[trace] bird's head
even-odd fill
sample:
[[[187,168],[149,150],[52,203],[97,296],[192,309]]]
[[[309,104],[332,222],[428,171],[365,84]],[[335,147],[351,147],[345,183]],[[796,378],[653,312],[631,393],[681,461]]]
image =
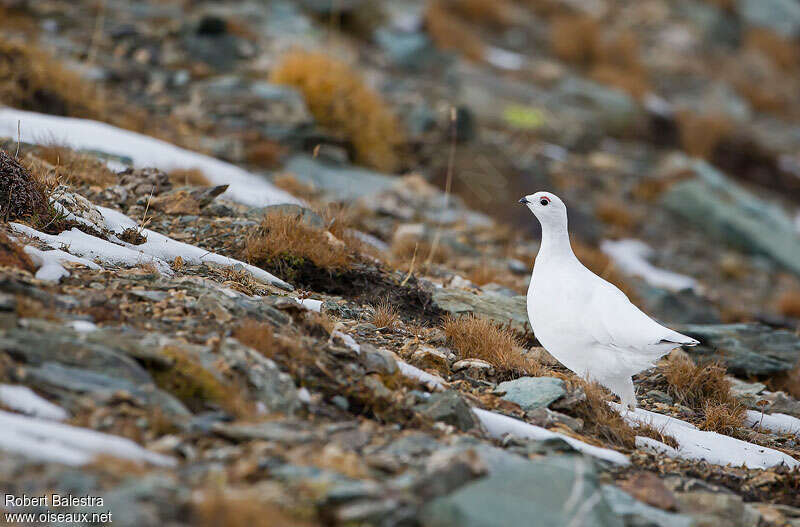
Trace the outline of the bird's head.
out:
[[[537,218],[542,225],[543,228],[547,226],[561,226],[566,227],[567,213],[565,204],[557,196],[550,192],[538,192],[519,199],[519,203],[525,204]]]

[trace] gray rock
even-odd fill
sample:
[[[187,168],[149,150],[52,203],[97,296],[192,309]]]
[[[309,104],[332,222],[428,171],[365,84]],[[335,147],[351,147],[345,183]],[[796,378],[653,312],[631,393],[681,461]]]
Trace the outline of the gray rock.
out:
[[[388,175],[348,165],[334,165],[325,163],[306,155],[297,155],[290,158],[285,166],[285,170],[293,174],[302,181],[308,182],[339,200],[352,200],[360,197],[372,195],[389,189],[397,180]]]
[[[398,370],[397,362],[392,354],[386,350],[378,349],[367,343],[361,344],[361,352],[359,355],[359,359],[366,373],[376,373],[390,376],[396,374]]]
[[[752,376],[769,375],[789,371],[800,358],[800,338],[793,332],[785,330],[775,330],[767,326],[754,324],[690,325],[679,327],[680,331],[699,340],[702,344],[685,350],[701,360],[720,360],[727,366],[729,373],[746,378]]]
[[[431,41],[424,33],[403,31],[385,28],[379,28],[374,35],[374,40],[394,64],[401,67],[416,70],[428,67],[435,61],[438,55]]]
[[[785,37],[792,38],[800,36],[800,4],[795,0],[738,0],[737,4],[739,13],[747,24],[768,28]]]
[[[506,393],[502,398],[517,404],[526,411],[532,410],[538,408],[543,408],[566,394],[565,384],[563,380],[551,377],[523,377],[516,379],[500,383],[497,388],[498,391],[505,391]]]
[[[671,323],[696,324],[716,324],[721,322],[719,310],[707,299],[698,295],[691,288],[676,292],[669,291],[651,286],[643,282],[637,282],[636,290],[646,306],[648,311],[658,318]]]
[[[421,522],[424,527],[486,527],[502,525],[537,525],[546,526],[579,525],[585,527],[602,527],[623,526],[623,520],[612,511],[599,488],[594,467],[586,458],[571,456],[551,456],[531,461],[517,458],[513,464],[509,463],[504,466],[490,469],[489,477],[467,484],[448,496],[435,499],[424,506],[421,512]],[[574,500],[574,506],[565,502],[565,497]]]
[[[521,332],[530,331],[530,325],[528,321],[526,301],[525,296],[518,296],[511,298],[501,295],[490,293],[486,293],[479,295],[464,290],[443,288],[433,291],[433,302],[440,309],[453,315],[470,314],[501,324],[510,324],[513,329]]]
[[[704,161],[694,160],[687,164],[697,177],[673,185],[664,195],[663,202],[666,207],[712,235],[744,250],[766,256],[796,274],[800,275],[800,240],[795,231],[791,218],[779,207],[756,196],[734,182]]]
[[[655,526],[660,527],[694,527],[697,523],[689,516],[665,511],[638,501],[615,485],[602,485],[601,490],[606,501],[614,513],[624,517],[626,526],[635,527]]]
[[[426,402],[415,407],[415,410],[435,421],[443,422],[453,426],[462,431],[466,431],[474,429],[480,426],[478,419],[462,396],[456,391],[450,390],[433,394]]]
[[[586,123],[599,127],[607,132],[612,133],[627,131],[636,128],[636,122],[642,118],[642,111],[633,98],[624,92],[590,81],[576,77],[568,77],[561,82],[550,97],[550,105],[555,108],[568,108],[570,112],[579,112]]]
[[[671,405],[674,401],[672,397],[668,394],[662,391],[658,390],[651,390],[646,393],[647,397],[657,402]]]
[[[212,430],[220,435],[232,439],[242,441],[255,439],[293,444],[305,443],[311,441],[314,437],[313,433],[304,429],[303,423],[293,422],[267,421],[267,422],[248,424],[240,424],[216,423],[212,426]]]

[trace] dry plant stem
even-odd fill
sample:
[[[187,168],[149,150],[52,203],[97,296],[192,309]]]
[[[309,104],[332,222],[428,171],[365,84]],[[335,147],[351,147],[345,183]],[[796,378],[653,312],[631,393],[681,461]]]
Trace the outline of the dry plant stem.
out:
[[[451,190],[456,142],[456,110],[454,106],[450,108],[451,139],[449,151],[444,202],[444,208],[446,209],[449,203],[449,199]],[[440,222],[435,233],[433,241],[431,245],[431,250],[429,255],[425,262],[426,266],[430,265],[433,259],[439,243],[443,226]]]
[[[408,281],[413,274],[416,257],[418,246],[418,242],[415,245],[414,251],[407,275],[401,283],[401,287],[406,285]]]

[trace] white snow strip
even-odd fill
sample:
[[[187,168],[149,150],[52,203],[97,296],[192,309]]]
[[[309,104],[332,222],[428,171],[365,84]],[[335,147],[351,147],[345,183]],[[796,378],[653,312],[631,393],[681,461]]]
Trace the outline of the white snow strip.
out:
[[[32,261],[38,268],[35,276],[38,280],[57,282],[63,277],[67,277],[71,274],[63,267],[62,262],[68,262],[77,263],[85,266],[91,269],[101,269],[98,265],[88,260],[74,256],[66,252],[56,249],[48,251],[43,251],[31,246],[25,246],[23,250],[28,254]]]
[[[444,379],[437,375],[431,374],[407,363],[395,356],[396,361],[401,373],[407,377],[418,381],[426,385],[434,391],[444,389],[447,383]]]
[[[45,419],[60,421],[65,420],[68,416],[66,411],[60,407],[43,398],[26,386],[18,385],[0,384],[0,403],[10,409],[29,415]]]
[[[389,245],[384,242],[378,238],[368,233],[361,231],[353,229],[349,229],[347,232],[357,238],[361,241],[370,245],[376,249],[382,252],[388,252],[390,249]]]
[[[56,462],[74,466],[78,466],[88,463],[97,455],[105,455],[138,461],[142,461],[161,466],[174,466],[176,462],[173,458],[148,451],[128,439],[87,429],[25,416],[0,410],[0,450],[22,455],[39,461]]]
[[[98,330],[98,326],[91,322],[83,320],[75,320],[68,323],[67,325],[79,333],[89,333]]]
[[[626,465],[630,463],[628,457],[616,451],[587,444],[572,437],[545,429],[514,418],[477,408],[473,408],[473,410],[484,426],[491,437],[499,439],[508,434],[520,438],[541,441],[557,438],[563,439],[574,448],[582,453],[620,465]]]
[[[745,419],[746,425],[757,430],[761,429],[780,434],[792,434],[800,436],[800,419],[789,415],[780,413],[768,414],[763,414],[757,411],[748,410]]]
[[[134,251],[150,257],[155,260],[172,261],[179,256],[187,263],[197,265],[204,263],[213,263],[224,266],[240,265],[255,279],[288,290],[293,290],[292,286],[268,272],[235,259],[216,254],[189,244],[174,240],[164,235],[148,229],[143,229],[142,233],[146,238],[146,242],[138,245],[132,245],[119,241],[124,245]],[[106,228],[119,235],[125,229],[139,226],[136,222],[119,211],[103,207],[97,206],[105,221]]]
[[[525,59],[523,55],[497,47],[489,46],[486,52],[486,61],[497,68],[514,71],[522,69]]]
[[[162,275],[171,275],[172,272],[167,262],[151,255],[112,243],[85,233],[75,228],[69,231],[65,231],[56,236],[42,233],[22,224],[10,223],[10,225],[15,231],[40,240],[54,248],[63,247],[71,253],[92,260],[97,260],[109,265],[126,267],[130,267],[146,263],[153,263]]]
[[[251,206],[262,206],[285,203],[303,204],[300,200],[276,187],[264,178],[226,162],[201,154],[180,148],[164,141],[95,121],[47,115],[8,108],[0,108],[0,136],[17,138],[17,127],[20,122],[22,141],[33,143],[56,140],[77,149],[99,151],[117,156],[130,158],[135,168],[154,167],[166,171],[178,169],[199,169],[213,185],[230,185],[222,197]]]
[[[663,453],[690,460],[701,460],[713,464],[724,466],[729,465],[763,469],[783,464],[791,468],[800,465],[798,461],[782,452],[709,431],[701,431],[689,423],[667,416],[640,409],[630,411],[616,403],[608,403],[622,415],[629,424],[649,424],[666,435],[672,436],[679,444],[678,448],[674,449],[657,442],[644,441],[645,438],[637,438],[637,444],[647,448],[659,448]],[[666,446],[668,450],[658,445]]]
[[[653,250],[641,240],[624,239],[619,241],[603,240],[600,246],[601,250],[625,273],[643,278],[648,283],[654,286],[673,291],[691,289],[697,292],[701,292],[701,287],[694,278],[653,266],[647,259],[653,254]]]
[[[321,307],[324,301],[319,300],[294,298],[300,305],[307,309],[311,311],[317,312],[321,312]]]

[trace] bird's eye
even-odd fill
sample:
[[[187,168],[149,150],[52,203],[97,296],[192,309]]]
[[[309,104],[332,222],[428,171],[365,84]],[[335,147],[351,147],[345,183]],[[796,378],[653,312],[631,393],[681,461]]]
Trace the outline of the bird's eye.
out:
[[[543,206],[547,206],[550,202],[549,198],[545,197],[542,197],[540,200],[540,204]]]

